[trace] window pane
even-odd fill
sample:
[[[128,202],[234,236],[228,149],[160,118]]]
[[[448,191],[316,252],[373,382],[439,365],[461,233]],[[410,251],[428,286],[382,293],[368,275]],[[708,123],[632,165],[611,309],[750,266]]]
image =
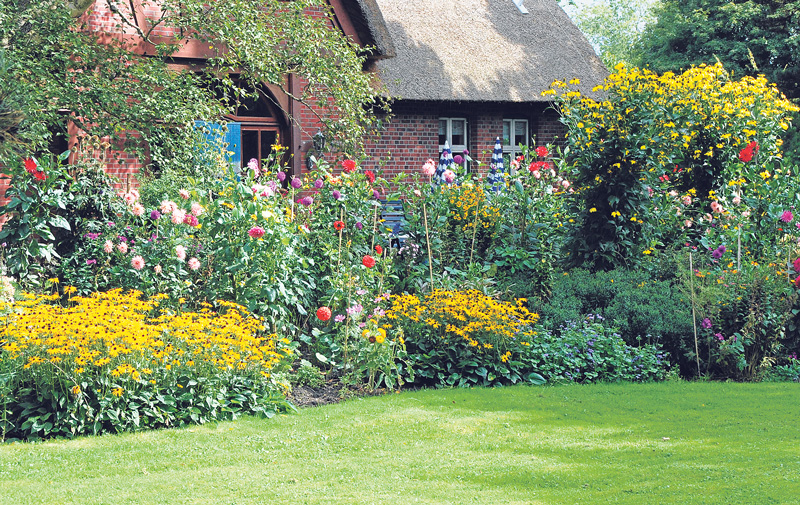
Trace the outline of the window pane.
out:
[[[511,121],[509,120],[504,120],[503,123],[503,127],[502,142],[504,146],[508,146],[510,143],[510,137]]]
[[[527,145],[527,121],[521,120],[517,120],[514,122],[515,126],[515,130],[514,145],[517,146],[521,144],[523,145]]]
[[[465,121],[461,120],[452,120],[452,145],[466,145],[465,136]]]
[[[447,120],[439,119],[439,130],[438,134],[439,140],[439,145],[444,145],[447,140]]]
[[[261,131],[261,151],[260,155],[261,157],[260,161],[268,157],[272,150],[272,145],[276,143],[277,137],[277,131],[271,131],[267,130],[265,131]],[[258,164],[261,166],[261,163]]]
[[[258,141],[258,131],[249,131],[243,130],[241,133],[242,142],[241,153],[241,167],[246,166],[250,159],[258,159],[259,155],[258,150],[259,146]]]

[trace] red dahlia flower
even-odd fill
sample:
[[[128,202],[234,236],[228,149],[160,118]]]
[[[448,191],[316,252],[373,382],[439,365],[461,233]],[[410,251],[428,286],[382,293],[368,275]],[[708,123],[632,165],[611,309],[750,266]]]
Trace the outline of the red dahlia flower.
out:
[[[332,313],[330,308],[329,308],[325,306],[319,308],[316,312],[316,315],[319,320],[324,321],[328,321],[331,317]]]
[[[535,150],[538,156],[542,157],[546,157],[550,154],[549,153],[548,149],[544,146],[540,146],[535,149]]]
[[[339,220],[335,221],[333,225],[335,229],[335,230],[340,231],[344,229],[345,227],[345,223],[342,221],[337,221]]]
[[[365,255],[362,259],[362,263],[365,267],[369,268],[373,268],[374,267],[376,263],[375,259],[371,256],[369,255]]]
[[[31,158],[28,158],[24,160],[24,166],[26,171],[33,175],[34,173],[38,171],[38,166],[35,160]]]
[[[342,170],[346,173],[350,173],[354,171],[356,167],[355,161],[351,160],[345,160],[341,162],[342,168]]]
[[[381,245],[376,245],[375,248],[375,250],[378,255],[382,255],[383,251],[383,249]]]
[[[371,184],[375,182],[375,175],[372,171],[368,170],[364,172],[364,174]]]

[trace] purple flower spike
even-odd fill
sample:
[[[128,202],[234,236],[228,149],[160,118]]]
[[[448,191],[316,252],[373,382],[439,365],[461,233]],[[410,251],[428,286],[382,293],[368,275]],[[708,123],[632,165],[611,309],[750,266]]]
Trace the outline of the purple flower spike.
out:
[[[454,163],[459,165],[463,163],[464,159],[461,155],[456,155],[453,157],[453,161]]]
[[[339,200],[340,199],[342,195],[341,194],[338,190],[334,190],[332,193],[332,195],[335,200]]]
[[[322,180],[321,179],[317,179],[314,183],[314,187],[317,189],[321,189],[322,188],[324,184]]]
[[[302,185],[302,181],[298,178],[293,178],[290,183],[293,189],[299,189]]]
[[[158,220],[161,216],[161,215],[158,210],[153,210],[150,215],[150,218],[153,220]]]
[[[277,177],[280,182],[284,182],[286,178],[286,173],[282,171],[280,171],[277,173]]]
[[[361,222],[357,222],[355,225],[355,226],[358,230],[362,230],[363,228],[363,224]]]

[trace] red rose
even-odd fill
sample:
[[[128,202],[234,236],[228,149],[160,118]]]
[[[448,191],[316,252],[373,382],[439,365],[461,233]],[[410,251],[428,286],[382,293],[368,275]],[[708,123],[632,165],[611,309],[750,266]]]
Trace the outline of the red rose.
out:
[[[331,317],[332,313],[329,307],[324,306],[319,308],[316,312],[316,315],[319,320],[324,321],[328,321]]]
[[[345,160],[341,162],[342,168],[342,170],[346,173],[350,173],[355,170],[356,166],[355,161],[351,160]]]
[[[546,157],[550,154],[549,153],[548,149],[544,146],[540,146],[535,149],[535,150],[538,156],[542,157]]]
[[[345,223],[341,221],[336,221],[335,220],[334,225],[335,230],[340,231],[344,229],[345,227]]]
[[[375,250],[378,255],[382,255],[383,251],[383,249],[381,245],[376,245],[375,248]]]
[[[373,268],[374,267],[376,263],[375,259],[371,256],[369,255],[365,255],[362,259],[362,263],[365,267],[369,268]]]
[[[375,175],[372,171],[368,170],[364,172],[364,174],[367,178],[371,184],[375,182]]]

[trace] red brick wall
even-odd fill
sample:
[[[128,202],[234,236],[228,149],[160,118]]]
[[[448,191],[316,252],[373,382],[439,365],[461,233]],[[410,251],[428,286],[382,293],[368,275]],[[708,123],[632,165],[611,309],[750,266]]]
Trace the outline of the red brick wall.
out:
[[[562,143],[566,130],[558,119],[558,114],[544,103],[464,103],[397,101],[393,106],[392,116],[383,127],[380,138],[371,138],[367,146],[367,157],[363,168],[379,170],[385,179],[390,180],[403,171],[407,174],[417,173],[428,158],[439,159],[438,122],[440,117],[463,117],[467,118],[470,156],[477,162],[471,168],[483,176],[488,172],[496,137],[502,137],[504,119],[528,119],[530,135],[535,139],[536,145]]]

